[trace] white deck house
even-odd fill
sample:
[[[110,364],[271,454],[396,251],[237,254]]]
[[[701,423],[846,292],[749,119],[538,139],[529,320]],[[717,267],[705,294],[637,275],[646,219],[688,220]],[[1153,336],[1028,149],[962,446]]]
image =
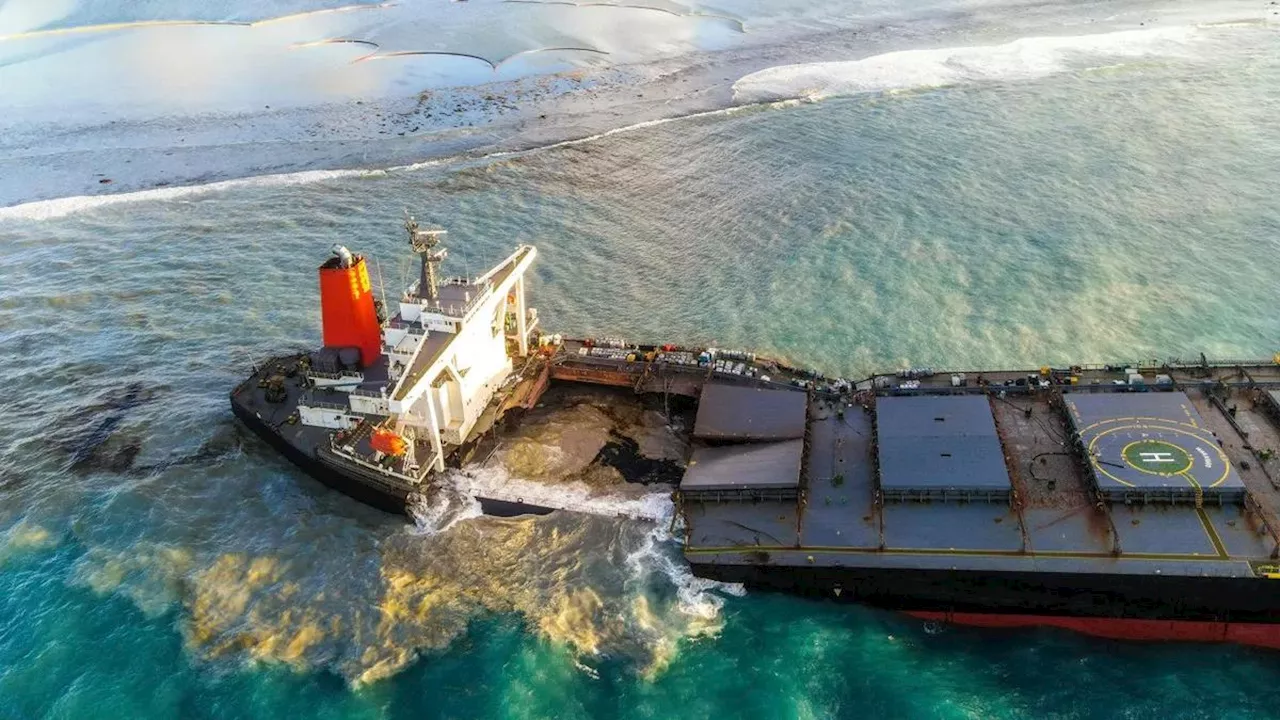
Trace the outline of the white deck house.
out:
[[[396,314],[381,325],[382,354],[377,362],[361,370],[344,369],[337,373],[309,372],[308,377],[323,394],[299,402],[299,420],[305,425],[348,431],[346,441],[334,443],[333,451],[357,463],[412,483],[420,483],[431,470],[444,470],[445,445],[461,445],[514,368],[510,352],[523,357],[529,353],[529,338],[537,322],[536,311],[526,306],[524,276],[538,253],[533,246],[523,245],[487,273],[475,278],[450,278],[438,282],[435,271],[447,252],[437,248],[441,231],[422,232],[410,221],[411,244],[423,259],[421,277],[400,298]],[[375,426],[392,429],[408,441],[408,453],[388,464],[381,455],[356,448]]]
[[[433,451],[433,464],[437,470],[443,470],[443,444],[461,444],[513,369],[507,349],[506,321],[509,310],[515,319],[514,337],[519,357],[528,355],[528,337],[537,316],[525,304],[524,274],[537,254],[533,246],[522,246],[499,265],[479,278],[449,280],[439,286],[436,301],[419,294],[417,283],[401,299],[399,316],[390,320],[383,334],[391,364],[391,376],[396,382],[387,410],[396,418],[398,432],[410,428],[415,437],[430,439]]]

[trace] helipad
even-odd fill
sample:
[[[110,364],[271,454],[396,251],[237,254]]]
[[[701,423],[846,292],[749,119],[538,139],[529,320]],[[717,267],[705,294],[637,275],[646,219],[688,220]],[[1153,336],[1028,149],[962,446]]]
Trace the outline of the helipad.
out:
[[[1225,454],[1186,395],[1181,392],[1142,392],[1138,393],[1072,393],[1064,397],[1071,421],[1090,466],[1091,474],[1098,488],[1106,499],[1129,502],[1231,502],[1243,500],[1244,485]]]

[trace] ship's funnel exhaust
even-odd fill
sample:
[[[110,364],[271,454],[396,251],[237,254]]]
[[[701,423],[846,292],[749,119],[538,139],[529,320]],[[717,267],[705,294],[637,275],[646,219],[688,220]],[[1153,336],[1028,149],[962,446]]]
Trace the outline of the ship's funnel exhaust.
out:
[[[339,267],[344,268],[350,268],[354,263],[354,257],[350,251],[344,245],[336,244],[332,246],[331,251],[338,259]]]
[[[345,247],[334,245],[334,256],[319,267],[324,347],[357,347],[360,351],[361,367],[367,367],[377,360],[381,352],[381,332],[375,309],[371,285],[365,261],[362,256],[352,255]]]

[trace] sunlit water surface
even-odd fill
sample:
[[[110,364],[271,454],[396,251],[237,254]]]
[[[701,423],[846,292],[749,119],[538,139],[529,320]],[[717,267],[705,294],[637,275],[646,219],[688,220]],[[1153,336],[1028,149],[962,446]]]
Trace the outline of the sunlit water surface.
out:
[[[411,525],[360,507],[304,478],[234,426],[225,395],[257,357],[319,341],[315,267],[335,241],[378,257],[377,273],[394,292],[412,268],[398,226],[404,209],[449,228],[452,269],[481,271],[520,241],[539,245],[532,292],[546,326],[568,333],[748,347],[845,376],[909,364],[967,368],[1176,356],[1267,357],[1280,348],[1280,43],[1265,27],[1211,37],[1205,54],[1073,71],[1029,82],[983,84],[745,110],[660,125],[540,152],[388,173],[355,173],[303,184],[253,183],[0,220],[0,346],[8,387],[0,419],[0,717],[861,717],[1248,717],[1273,711],[1265,690],[1280,680],[1280,655],[1237,647],[1118,644],[1052,631],[926,631],[917,622],[888,613],[721,588],[692,579],[664,527],[578,514]],[[72,467],[74,448],[111,416],[110,438],[93,457]]]

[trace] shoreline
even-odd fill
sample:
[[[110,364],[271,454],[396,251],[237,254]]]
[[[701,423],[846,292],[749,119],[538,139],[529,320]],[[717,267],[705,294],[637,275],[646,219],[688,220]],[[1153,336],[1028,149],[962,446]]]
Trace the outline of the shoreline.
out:
[[[719,112],[797,102],[780,97],[761,102],[735,99],[734,83],[750,74],[781,66],[863,58],[908,47],[996,43],[1037,31],[1033,28],[1001,28],[999,35],[919,17],[896,26],[849,27],[804,37],[783,36],[724,50],[692,52],[655,61],[526,77],[511,81],[424,91],[412,96],[365,99],[244,114],[208,114],[137,121],[119,120],[85,127],[36,124],[7,128],[0,143],[0,219],[57,217],[84,207],[125,202],[125,196],[164,197],[216,190],[238,181],[274,184],[321,181],[330,177],[411,170],[434,164],[527,152],[590,140],[616,132]],[[1135,21],[1136,17],[1056,27],[1057,34],[1073,36],[1167,26],[1166,22]],[[1239,18],[1239,11],[1231,7],[1214,10],[1215,18]],[[1047,29],[1055,26],[1041,18],[1037,23]],[[1201,13],[1195,22],[1212,22]]]
[[[29,207],[37,217],[44,214],[35,206],[79,199],[95,200],[148,191],[191,189],[231,181],[316,173],[339,175],[399,171],[435,163],[525,152],[580,141],[633,126],[733,108],[731,73],[726,80],[694,82],[687,68],[672,68],[666,63],[538,76],[510,82],[427,91],[415,97],[366,100],[245,115],[212,115],[139,122],[114,122],[72,131],[76,147],[58,148],[45,139],[18,148],[23,136],[62,135],[44,128],[22,128],[18,142],[0,146],[0,194],[0,218],[27,215],[16,211]],[[693,71],[703,76],[723,70],[715,66]]]

